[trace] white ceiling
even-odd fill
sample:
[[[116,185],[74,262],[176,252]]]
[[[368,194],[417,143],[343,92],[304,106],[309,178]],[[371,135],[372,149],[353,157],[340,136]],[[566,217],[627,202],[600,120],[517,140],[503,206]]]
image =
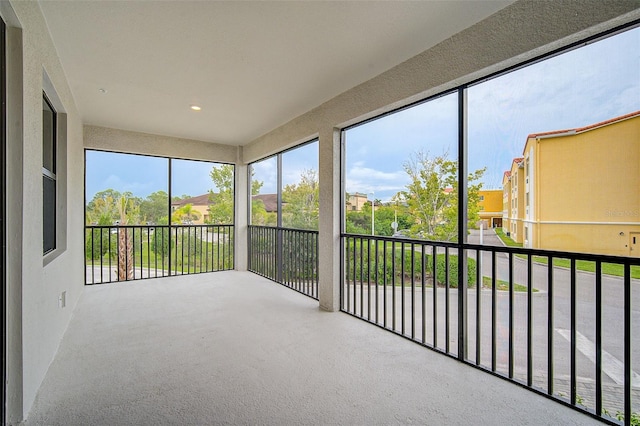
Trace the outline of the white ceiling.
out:
[[[40,5],[55,44],[83,121],[87,124],[236,145],[242,145],[440,42],[503,8],[513,1],[388,1],[384,2],[328,1],[283,2],[143,1],[41,1]],[[202,106],[200,113],[189,110],[191,104]]]

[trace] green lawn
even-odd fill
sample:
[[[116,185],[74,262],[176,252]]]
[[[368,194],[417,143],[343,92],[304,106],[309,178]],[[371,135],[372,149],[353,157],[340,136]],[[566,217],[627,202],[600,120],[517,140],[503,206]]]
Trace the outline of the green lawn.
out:
[[[624,265],[607,263],[602,263],[602,270],[603,274],[615,276],[624,276]],[[591,261],[577,260],[576,263],[576,269],[580,271],[591,272],[595,272],[595,262]],[[505,244],[510,247],[522,247],[522,244],[514,242],[511,238],[505,235],[501,228],[496,228],[496,233]],[[553,262],[554,266],[570,268],[571,264],[569,259],[554,258]],[[640,279],[640,266],[631,266],[631,278]],[[533,261],[543,264],[548,264],[548,258],[543,256],[534,256]],[[517,257],[527,259],[527,255],[516,255]]]
[[[602,263],[602,270],[603,274],[624,277],[624,266],[620,264]],[[595,272],[595,262],[592,261],[576,260],[576,269],[581,271],[590,272]],[[553,258],[553,266],[569,268],[571,267],[571,261],[568,259]],[[631,277],[633,278],[640,279],[640,267],[636,266],[631,266]],[[548,263],[548,258],[543,256],[534,256],[532,261],[547,265]]]
[[[182,246],[174,247],[173,246],[171,268],[169,268],[168,257],[165,251],[163,260],[163,253],[159,250],[155,254],[153,243],[147,244],[147,241],[142,241],[142,251],[136,246],[134,261],[134,268],[138,269],[141,267],[145,268],[149,267],[153,269],[157,268],[166,270],[190,272],[204,272],[221,268],[230,267],[230,263],[233,258],[233,253],[229,253],[230,247],[226,246],[224,254],[219,248],[217,244],[202,241],[202,256],[198,253],[193,253],[189,256],[188,249],[185,244],[184,251],[184,257],[185,263],[181,262],[183,254]],[[102,259],[103,266],[109,266],[109,255],[105,254]],[[118,263],[117,257],[111,257],[111,267],[117,267]],[[100,259],[95,259],[92,264],[100,266]],[[91,259],[86,260],[87,265],[91,265]]]
[[[502,229],[503,228],[495,228],[495,231],[498,236],[506,246],[511,247],[523,247],[522,243],[518,243],[512,240],[510,237],[506,236],[506,235]]]
[[[501,280],[496,280],[497,290],[508,291],[509,289],[509,282]],[[485,276],[483,276],[483,287],[492,288],[492,278]],[[528,288],[523,285],[514,283],[514,292],[526,292]],[[531,292],[538,292],[538,289],[533,288]]]

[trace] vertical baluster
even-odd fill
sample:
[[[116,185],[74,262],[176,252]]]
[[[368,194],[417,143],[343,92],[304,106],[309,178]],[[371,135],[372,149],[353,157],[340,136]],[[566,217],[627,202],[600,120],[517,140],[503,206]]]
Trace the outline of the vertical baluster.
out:
[[[571,392],[570,400],[572,405],[576,405],[576,354],[577,329],[576,314],[576,308],[577,302],[576,297],[577,293],[576,284],[576,262],[575,258],[571,258],[570,262],[571,282],[570,316],[571,328],[571,340],[570,379],[570,394]]]
[[[627,260],[624,265],[624,334],[625,338],[624,363],[624,374],[625,378],[624,391],[624,406],[625,424],[630,426],[632,414],[631,400],[632,382],[632,328],[632,315],[631,306],[632,302],[631,297],[631,273],[630,264]]]
[[[360,239],[359,237],[354,237],[353,258],[354,256],[354,270],[353,275],[354,273],[353,288],[353,299],[352,301],[353,307],[352,311],[355,316],[357,312],[356,303],[357,295],[356,291],[357,265],[357,242],[361,240]]]
[[[400,266],[401,273],[400,277],[401,281],[401,334],[405,336],[405,271],[406,267],[405,262],[405,244],[403,241],[401,244],[401,254],[400,258],[401,264],[401,268]]]
[[[509,252],[509,269],[508,273],[509,289],[509,307],[508,316],[509,314],[508,327],[509,336],[508,351],[509,355],[508,356],[509,361],[508,370],[508,377],[513,380],[514,374],[514,294],[513,271],[513,253]]]
[[[533,378],[533,330],[532,332],[533,324],[533,306],[532,290],[533,282],[532,275],[533,273],[532,256],[528,254],[527,259],[527,385],[531,387]]]
[[[388,241],[384,241],[383,244],[383,327],[387,329],[387,245]]]
[[[448,245],[445,249],[445,349],[446,353],[450,353],[450,296],[449,292],[450,288],[450,282],[449,277],[450,273],[449,268],[449,248]]]
[[[596,349],[595,358],[595,374],[596,386],[595,390],[596,394],[596,415],[602,415],[602,266],[601,261],[597,260],[595,267],[595,351]]]
[[[437,323],[438,325],[437,311],[438,313],[437,304],[437,246],[433,244],[432,251],[432,262],[433,278],[432,276],[433,285],[432,283],[433,289],[433,347],[436,348],[438,347],[438,340],[437,336],[438,328]]]
[[[367,320],[370,321],[371,319],[371,243],[374,242],[373,238],[368,240],[367,249]]]
[[[481,310],[482,302],[481,304],[482,294],[483,281],[482,268],[482,258],[483,252],[478,249],[476,251],[476,365],[480,366],[481,362]]]
[[[425,284],[426,280],[426,266],[425,262],[427,261],[426,251],[427,252],[425,244],[421,244],[421,281],[422,303],[422,310],[421,314],[422,322],[422,334],[421,338],[423,344],[426,344],[426,291],[425,293],[426,288]]]
[[[379,256],[379,241],[375,241],[375,254],[374,252],[375,259],[374,263],[375,273],[375,321],[378,325],[379,321],[379,275],[378,270],[379,270],[378,266]]]
[[[103,248],[103,232],[102,228],[99,229],[100,235],[100,248],[99,252],[100,260],[100,283],[104,282],[103,277],[103,258],[102,254]],[[91,247],[92,253],[92,283],[95,283],[94,272],[94,255],[93,251],[94,247],[93,240],[94,242],[94,228],[91,229],[92,236],[91,241],[92,239],[92,249]]]
[[[392,330],[396,331],[396,250],[395,248],[396,242],[392,240],[392,300]]]
[[[492,278],[491,276],[492,284],[492,293],[491,297],[492,311],[492,345],[491,343],[492,351],[492,357],[491,368],[494,373],[496,370],[497,340],[497,277],[496,253],[493,249],[491,253],[492,255]]]
[[[547,377],[548,375],[547,391],[548,395],[553,395],[553,383],[554,367],[553,369],[554,359],[553,343],[554,323],[553,290],[553,256],[548,256],[547,260],[548,288],[548,304],[547,311],[548,309],[547,328],[547,366],[548,370]]]
[[[411,263],[410,271],[411,275],[411,307],[411,338],[415,340],[415,271],[414,267],[415,259],[415,244],[411,242],[410,248],[411,246],[411,255],[410,257]]]

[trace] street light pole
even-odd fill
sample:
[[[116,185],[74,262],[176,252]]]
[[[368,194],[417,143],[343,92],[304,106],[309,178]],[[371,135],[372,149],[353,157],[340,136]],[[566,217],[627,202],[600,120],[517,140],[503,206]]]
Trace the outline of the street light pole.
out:
[[[372,198],[371,206],[372,210],[372,220],[371,224],[372,232],[372,236],[375,235],[375,201],[374,192],[371,192]]]

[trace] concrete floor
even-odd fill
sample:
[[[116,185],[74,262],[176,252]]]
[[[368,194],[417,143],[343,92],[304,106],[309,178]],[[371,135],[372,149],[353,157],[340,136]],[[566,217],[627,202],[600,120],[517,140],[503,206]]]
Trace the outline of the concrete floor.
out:
[[[322,312],[314,300],[251,273],[234,271],[86,287],[56,356],[42,384],[25,425],[190,425],[235,424],[250,425],[333,424],[356,425],[391,424],[447,424],[574,425],[597,424],[596,420],[515,385],[443,356],[343,313]]]

